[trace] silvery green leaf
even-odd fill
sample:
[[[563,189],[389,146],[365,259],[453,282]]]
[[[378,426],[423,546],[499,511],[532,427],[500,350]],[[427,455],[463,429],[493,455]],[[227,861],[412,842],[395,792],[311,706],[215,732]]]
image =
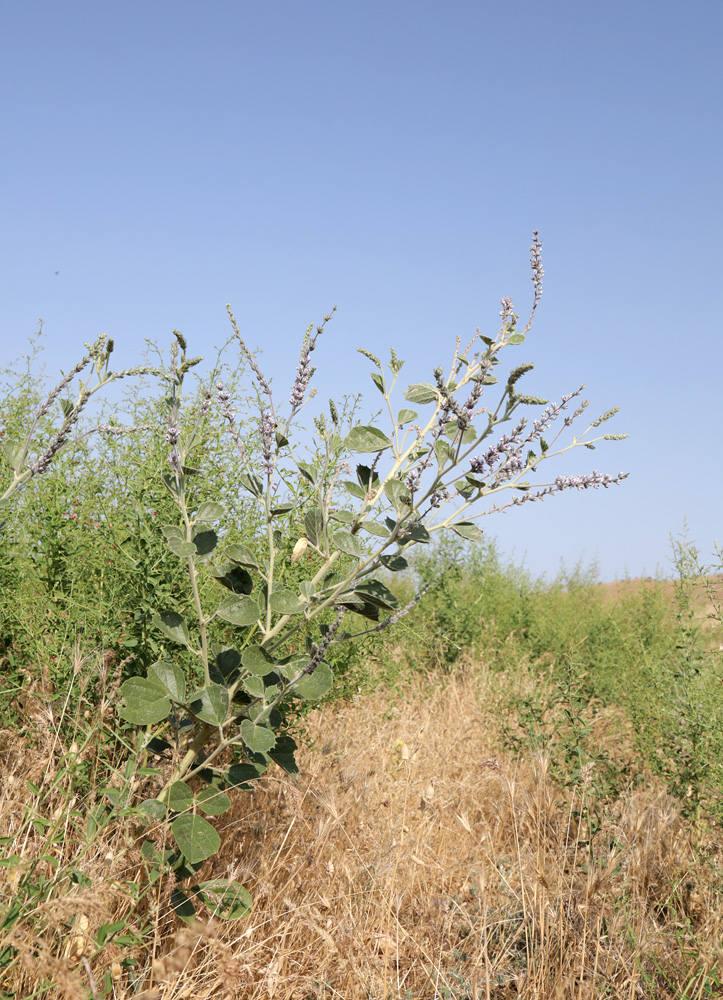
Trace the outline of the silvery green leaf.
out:
[[[257,475],[253,474],[239,473],[239,480],[244,487],[257,498],[263,496],[263,482]]]
[[[523,343],[525,340],[525,336],[522,334],[514,334],[507,339],[506,343],[512,345],[517,345]]]
[[[284,615],[292,615],[302,613],[308,606],[299,599],[298,595],[289,589],[284,587],[277,587],[273,591],[269,598],[269,605],[273,612]]]
[[[323,548],[324,524],[324,518],[322,510],[318,506],[307,511],[304,518],[304,522],[306,535],[311,543],[319,548]]]
[[[340,530],[332,531],[332,541],[336,548],[346,554],[356,558],[361,558],[365,554],[361,543],[358,537],[346,531]]]
[[[260,611],[258,603],[248,596],[240,596],[235,594],[226,596],[221,603],[217,611],[217,616],[233,625],[240,626],[249,626],[254,624],[260,616]]]
[[[211,824],[200,816],[185,814],[175,819],[171,825],[171,831],[182,854],[190,864],[196,864],[205,860],[218,852],[221,845],[220,837]]]
[[[378,537],[384,538],[389,536],[389,530],[382,525],[372,521],[364,521],[361,525],[362,529]]]
[[[342,523],[353,524],[356,522],[356,515],[350,511],[341,509],[335,512],[330,515],[332,519]]]
[[[226,720],[228,713],[230,699],[228,689],[222,685],[212,683],[202,688],[197,690],[189,697],[190,709],[197,718],[213,726],[222,726]]]
[[[468,540],[477,541],[481,540],[483,536],[482,532],[478,526],[472,522],[467,521],[465,522],[458,522],[449,526],[456,534]]]
[[[164,820],[167,814],[167,809],[165,805],[157,799],[145,799],[138,807],[141,812],[152,820]]]
[[[212,915],[227,920],[241,919],[249,915],[252,909],[252,898],[249,892],[237,882],[220,879],[209,880],[199,883],[199,892],[206,905],[211,910]]]
[[[241,658],[244,668],[252,674],[260,676],[264,676],[272,672],[275,665],[273,660],[269,654],[260,646],[256,645],[252,645],[247,647],[242,651]]]
[[[24,445],[18,442],[7,440],[3,444],[3,451],[7,460],[15,472],[19,471],[21,467],[24,449]]]
[[[315,669],[313,673],[303,676],[294,688],[294,693],[308,700],[315,700],[324,696],[330,690],[333,685],[333,674],[328,664],[321,662]]]
[[[200,504],[195,517],[195,521],[210,522],[217,521],[223,519],[226,515],[226,509],[223,504],[215,501],[205,501]]]
[[[256,676],[252,674],[248,674],[243,678],[242,685],[245,691],[253,698],[263,698],[265,690],[263,680],[260,676]]]
[[[391,479],[386,482],[384,486],[384,491],[397,510],[400,511],[405,507],[409,508],[411,504],[411,498],[408,487],[402,481],[395,479]]]
[[[402,408],[397,415],[397,422],[399,426],[412,422],[418,418],[418,414],[416,411],[406,408]]]
[[[386,387],[385,382],[383,376],[378,373],[372,372],[370,374],[373,381],[376,386],[383,395],[384,395],[386,391]]]
[[[366,495],[366,491],[355,483],[351,481],[343,481],[342,484],[351,495],[360,499],[364,499]]]
[[[189,542],[182,538],[172,537],[168,539],[168,544],[171,551],[180,558],[189,558],[195,556],[197,552],[196,547],[193,542]]]
[[[279,516],[288,513],[294,509],[295,505],[290,503],[283,503],[285,504],[280,504],[271,508],[271,512],[272,516]]]
[[[227,558],[238,565],[255,569],[259,569],[259,565],[255,555],[247,546],[237,543],[226,545],[225,552]]]
[[[442,439],[438,439],[434,445],[434,451],[438,461],[442,465],[446,461],[454,461],[454,452],[448,442]]]
[[[438,390],[432,385],[428,383],[418,383],[409,386],[405,392],[404,397],[407,401],[421,405],[438,402],[439,396]]]
[[[313,485],[315,485],[317,478],[317,471],[314,465],[299,460],[297,463],[299,470],[306,479]]]
[[[188,628],[182,616],[175,612],[170,611],[157,614],[153,619],[153,623],[157,629],[163,633],[166,637],[179,644],[184,645],[190,648],[190,640]]]
[[[185,680],[183,672],[179,666],[166,661],[158,661],[150,666],[148,670],[148,679],[153,682],[155,681],[171,698],[175,703],[182,704],[185,698]]]
[[[191,809],[193,805],[193,793],[190,787],[184,781],[175,781],[167,791],[167,801],[169,809],[174,812],[185,812]]]
[[[135,725],[146,725],[161,721],[168,716],[171,706],[170,699],[166,691],[153,680],[141,677],[132,677],[125,681],[121,687],[119,692],[124,703],[118,708],[118,714],[127,721]]]
[[[345,446],[351,451],[361,453],[375,453],[390,447],[392,443],[388,437],[381,431],[374,427],[365,425],[359,425],[351,430],[345,441]]]
[[[247,718],[241,724],[240,729],[240,733],[244,743],[251,751],[259,753],[265,753],[272,749],[276,742],[276,738],[273,732],[265,726],[255,724]]]
[[[208,815],[220,815],[228,810],[231,806],[231,799],[221,790],[213,785],[209,785],[200,791],[196,796],[196,802],[202,811]]]

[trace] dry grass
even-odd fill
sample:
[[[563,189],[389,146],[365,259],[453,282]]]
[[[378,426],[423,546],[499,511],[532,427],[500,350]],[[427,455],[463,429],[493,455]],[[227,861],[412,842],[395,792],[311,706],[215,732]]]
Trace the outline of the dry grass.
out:
[[[133,913],[129,886],[144,883],[133,826],[85,845],[74,834],[72,782],[63,778],[63,746],[44,756],[5,733],[0,825],[6,852],[22,858],[0,890],[0,908],[5,909],[22,874],[35,861],[34,876],[75,868],[91,879],[86,885],[68,883],[49,900],[30,907],[7,935],[19,959],[0,976],[0,990],[13,997],[86,998],[89,988],[112,997],[163,1000],[210,997],[280,1000],[310,998],[491,998],[718,997],[722,904],[718,846],[699,849],[674,803],[652,779],[600,807],[602,826],[592,837],[582,816],[596,784],[591,768],[565,793],[553,783],[544,758],[512,759],[501,750],[497,692],[506,678],[469,668],[436,687],[418,680],[391,692],[379,692],[307,717],[298,781],[274,770],[253,792],[238,793],[233,809],[216,821],[224,846],[200,875],[235,877],[251,890],[255,903],[251,917],[231,924],[209,918],[186,928],[169,908],[169,888],[154,890]],[[94,959],[92,941],[100,924],[125,919],[139,938],[124,947],[109,945]],[[15,835],[28,808],[36,808],[53,826],[25,827],[22,841]],[[603,718],[598,737],[614,745],[616,729]],[[121,960],[130,954],[137,959],[135,988]],[[27,780],[43,783],[40,797],[29,791]],[[54,985],[36,993],[43,976]]]

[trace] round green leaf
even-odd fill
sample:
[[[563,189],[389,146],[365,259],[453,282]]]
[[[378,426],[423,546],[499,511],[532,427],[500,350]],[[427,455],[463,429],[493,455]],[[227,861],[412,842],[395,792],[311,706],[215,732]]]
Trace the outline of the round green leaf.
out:
[[[220,520],[226,516],[226,509],[223,504],[215,501],[204,501],[200,505],[195,518],[196,521],[209,522]]]
[[[361,453],[375,453],[390,447],[392,443],[388,437],[383,432],[372,426],[359,425],[351,430],[345,441],[346,448],[351,451]]]
[[[224,792],[212,785],[203,789],[196,797],[196,801],[201,810],[208,815],[219,815],[228,810],[231,806],[231,800]]]
[[[304,698],[310,700],[314,700],[319,698],[326,694],[331,688],[333,684],[333,674],[328,664],[322,662],[316,668],[313,673],[303,676],[299,682],[295,685],[294,692]]]
[[[179,666],[166,661],[158,661],[150,666],[148,670],[148,679],[153,682],[157,682],[158,686],[165,690],[174,702],[182,704],[185,698],[185,680],[183,672]]]
[[[253,625],[260,616],[260,610],[256,601],[247,596],[241,596],[233,594],[225,597],[217,610],[217,616],[235,626],[246,626]]]
[[[261,753],[267,753],[275,744],[276,738],[273,732],[264,726],[254,724],[251,720],[246,719],[241,723],[240,732],[243,741],[250,751]]]
[[[168,716],[171,706],[170,699],[165,691],[155,683],[147,678],[133,677],[125,681],[119,691],[124,703],[119,707],[118,712],[121,718],[135,725],[146,725],[161,721]]]
[[[189,699],[191,710],[197,718],[214,726],[221,726],[226,721],[229,705],[229,693],[226,687],[213,683],[194,692]]]
[[[220,837],[212,825],[202,817],[195,815],[185,814],[175,819],[171,825],[171,831],[182,854],[190,864],[200,863],[218,852],[221,845]]]
[[[408,387],[404,394],[404,398],[410,402],[422,405],[430,403],[437,402],[439,395],[437,389],[429,383],[418,383]]]
[[[343,530],[337,530],[332,532],[332,542],[339,550],[348,555],[358,558],[363,557],[364,551],[361,542],[357,536]]]
[[[247,546],[240,544],[231,544],[226,547],[225,551],[227,558],[238,565],[255,569],[259,569],[259,565],[255,556],[251,550]]]
[[[145,815],[151,819],[156,820],[161,820],[165,819],[167,813],[167,809],[165,805],[157,799],[147,799],[140,803],[139,810]]]
[[[160,631],[168,638],[182,645],[190,647],[190,641],[188,628],[182,616],[175,612],[171,611],[160,613],[154,617],[153,622],[156,628]]]
[[[260,676],[264,676],[269,673],[274,669],[274,661],[264,649],[257,645],[252,645],[243,650],[241,657],[242,664],[250,673]]]
[[[416,411],[406,408],[402,408],[397,415],[397,422],[399,426],[401,426],[418,418],[418,414]]]
[[[209,881],[201,882],[199,886],[200,894],[207,906],[212,910],[213,914],[224,919],[240,919],[248,915],[252,908],[252,898],[248,891],[237,882],[217,879]]]
[[[279,614],[288,615],[298,614],[303,612],[307,606],[304,602],[300,601],[298,595],[289,589],[284,587],[277,587],[270,596],[269,603],[272,611]]]
[[[191,809],[193,804],[193,793],[190,787],[184,781],[176,781],[169,787],[167,795],[168,807],[174,812],[185,812]]]

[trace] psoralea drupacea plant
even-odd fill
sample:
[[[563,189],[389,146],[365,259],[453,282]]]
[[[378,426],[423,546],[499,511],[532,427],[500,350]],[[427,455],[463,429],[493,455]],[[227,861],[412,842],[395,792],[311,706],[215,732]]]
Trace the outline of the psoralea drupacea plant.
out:
[[[384,400],[385,424],[355,424],[344,435],[335,402],[330,402],[331,427],[322,413],[315,418],[317,445],[314,462],[300,459],[293,443],[293,420],[312,395],[310,355],[331,316],[304,339],[286,419],[276,408],[270,382],[241,336],[231,309],[228,314],[241,350],[254,375],[259,406],[260,455],[255,458],[243,443],[229,394],[220,382],[216,387],[216,402],[246,469],[238,484],[258,506],[263,531],[250,544],[224,543],[224,498],[191,504],[192,452],[201,446],[210,393],[187,435],[180,425],[180,402],[187,362],[185,341],[177,334],[172,355],[167,437],[171,450],[163,479],[179,511],[179,523],[163,527],[170,549],[185,562],[197,619],[189,623],[176,613],[159,608],[155,626],[168,642],[166,655],[142,678],[130,678],[121,689],[121,716],[132,724],[151,727],[148,747],[180,746],[180,752],[157,796],[139,805],[149,821],[168,821],[177,845],[176,864],[194,869],[218,850],[220,839],[207,818],[230,808],[229,789],[257,779],[273,760],[293,773],[295,743],[284,727],[281,704],[293,698],[318,699],[331,689],[333,647],[356,636],[387,627],[406,613],[378,574],[407,569],[409,551],[447,529],[472,542],[482,536],[476,521],[486,514],[572,489],[607,487],[625,476],[594,472],[531,483],[547,460],[619,435],[589,435],[616,412],[612,409],[567,441],[562,439],[589,407],[581,386],[554,403],[518,392],[518,381],[534,367],[528,363],[515,365],[503,384],[496,377],[502,351],[524,343],[542,293],[541,245],[536,232],[530,252],[534,297],[530,319],[521,334],[511,300],[501,300],[501,327],[494,338],[478,333],[463,350],[458,338],[449,370],[434,368],[432,382],[411,384],[402,393],[406,405],[397,410],[393,403],[403,362],[393,350],[387,367],[369,350],[360,351],[375,366],[370,376]],[[219,881],[210,896],[203,883],[191,887],[196,896],[228,915],[243,912],[248,900],[241,886],[228,882],[219,903]],[[201,600],[200,575],[208,573],[219,582],[219,599],[209,607]],[[342,631],[342,623],[352,614],[367,621],[362,630]],[[531,407],[539,408],[532,421],[522,414]]]

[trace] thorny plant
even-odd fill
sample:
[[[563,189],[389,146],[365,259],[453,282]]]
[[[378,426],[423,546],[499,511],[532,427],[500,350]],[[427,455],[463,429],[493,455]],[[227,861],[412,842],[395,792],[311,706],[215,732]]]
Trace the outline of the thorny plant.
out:
[[[248,452],[224,383],[209,387],[197,412],[182,427],[184,377],[200,359],[187,357],[186,339],[176,331],[169,372],[161,373],[168,382],[166,439],[169,451],[163,482],[178,510],[178,522],[162,528],[170,550],[185,564],[196,619],[190,624],[178,612],[160,609],[153,624],[169,645],[144,677],[131,677],[121,686],[119,716],[132,727],[142,727],[140,766],[159,779],[152,798],[141,800],[131,778],[114,794],[119,805],[137,815],[148,829],[142,852],[152,866],[169,874],[177,914],[190,919],[198,901],[223,917],[243,917],[252,905],[248,892],[237,882],[218,878],[195,882],[196,871],[220,849],[220,837],[208,819],[230,809],[229,789],[251,787],[273,761],[294,774],[296,745],[286,729],[282,706],[291,698],[314,700],[327,694],[334,680],[327,658],[338,643],[385,629],[405,615],[422,595],[403,608],[376,574],[406,570],[409,551],[447,529],[470,542],[480,538],[479,517],[572,489],[599,488],[622,482],[625,473],[562,476],[534,488],[529,479],[547,459],[625,435],[591,434],[618,411],[608,410],[565,445],[560,439],[587,410],[582,385],[556,403],[517,392],[519,380],[534,366],[522,363],[511,369],[494,406],[483,405],[483,392],[496,384],[501,350],[524,343],[542,293],[541,243],[535,231],[531,252],[534,298],[529,320],[521,333],[511,300],[502,299],[501,326],[494,338],[478,332],[463,351],[458,338],[449,372],[435,368],[432,382],[411,384],[403,393],[406,402],[425,410],[393,409],[392,398],[404,363],[392,348],[387,372],[375,354],[360,350],[375,365],[371,377],[384,399],[392,430],[358,423],[344,435],[335,401],[329,401],[329,417],[316,417],[317,447],[311,462],[299,459],[291,443],[295,419],[312,395],[310,357],[331,315],[306,331],[286,418],[277,407],[270,383],[243,339],[230,308],[229,316],[241,353],[254,373],[259,410],[260,462]],[[205,424],[215,397],[244,470],[237,483],[257,505],[263,530],[240,545],[224,539],[227,508],[220,500],[194,501],[194,462],[204,445]],[[32,429],[24,445],[5,445],[14,478],[1,500],[6,501],[30,478],[43,472],[68,440],[92,392],[112,379],[107,369],[112,342],[99,341],[47,399],[42,417],[74,377],[91,363],[100,380],[94,390],[82,382],[76,404],[63,404],[64,423],[45,451],[32,462],[27,459]],[[222,587],[225,595],[210,609],[199,581],[208,572]],[[349,612],[367,620],[361,631],[342,632],[342,621]],[[545,407],[532,423],[516,414],[525,406]],[[349,478],[351,455],[369,456],[355,465],[356,480]],[[510,430],[491,440],[514,417]],[[149,756],[160,766],[145,769]]]

